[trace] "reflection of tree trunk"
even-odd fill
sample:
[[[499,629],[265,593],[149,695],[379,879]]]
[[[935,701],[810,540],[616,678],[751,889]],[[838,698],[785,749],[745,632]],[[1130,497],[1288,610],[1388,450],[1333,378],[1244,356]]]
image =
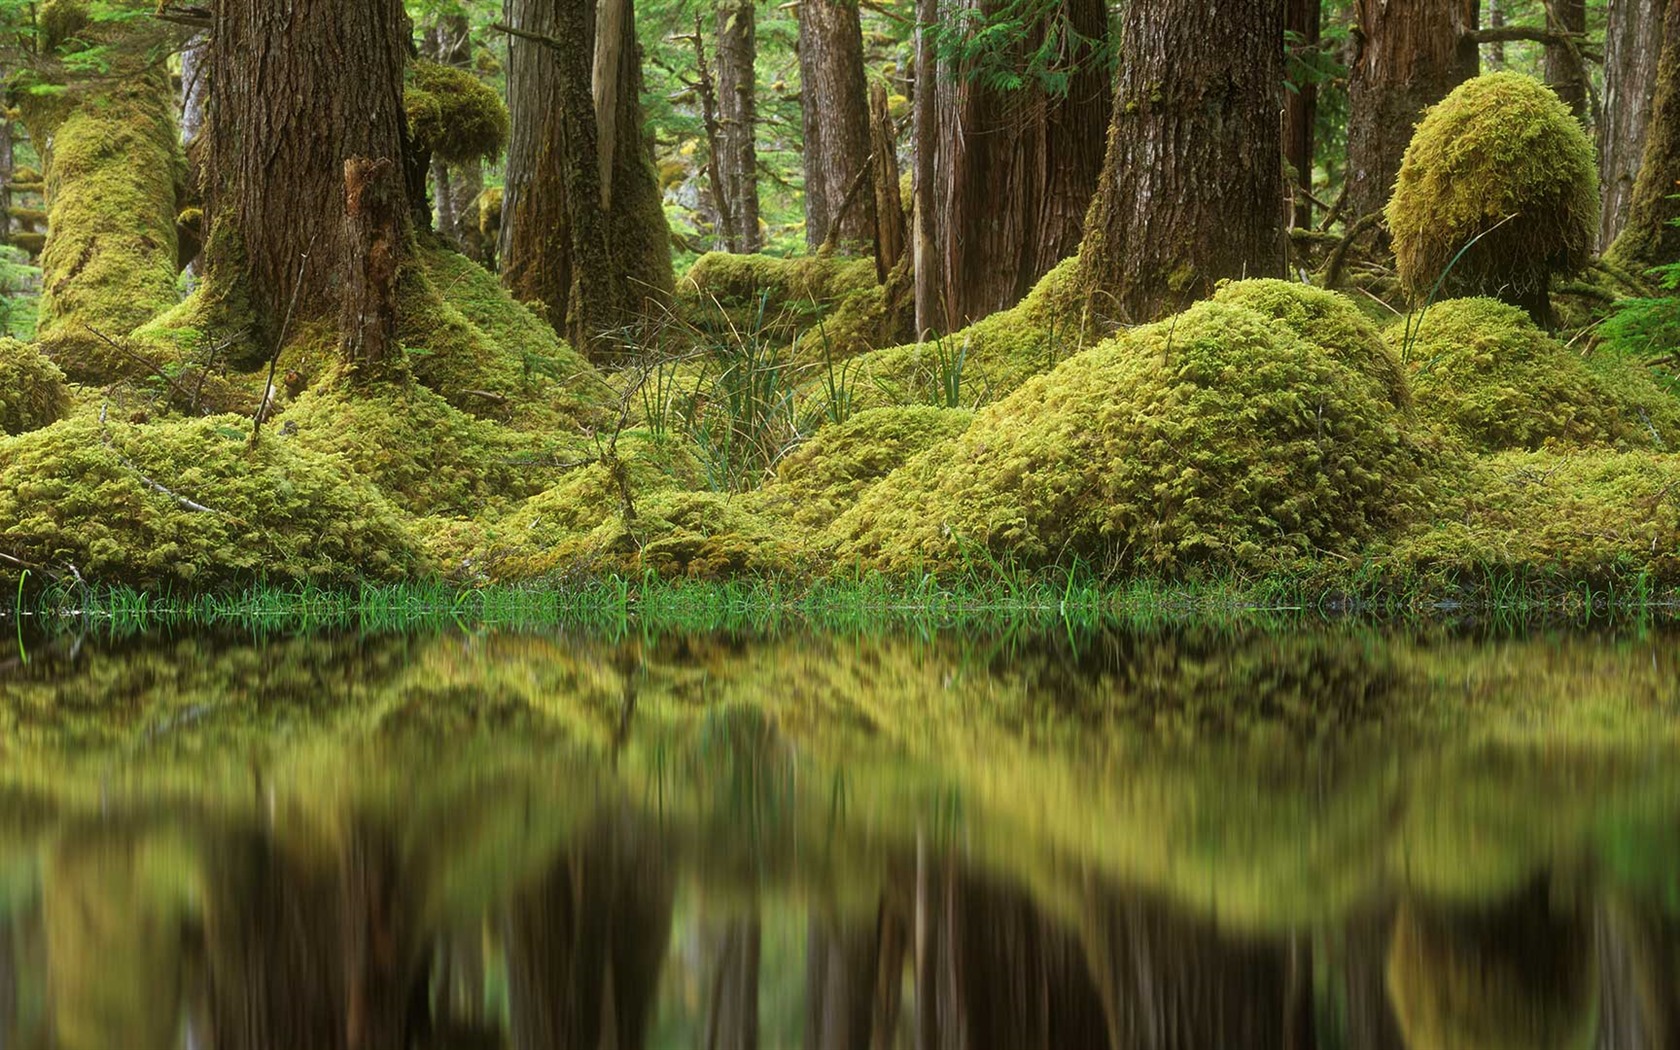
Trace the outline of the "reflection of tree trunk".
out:
[[[619,824],[604,822],[592,830],[539,883],[513,901],[508,921],[508,974],[513,1046],[518,1050],[636,1050],[644,1044],[670,931],[673,889],[669,873],[655,844]]]
[[[705,1047],[709,1050],[756,1050],[759,1044],[758,991],[761,933],[759,916],[755,913],[749,917],[732,919],[719,924],[712,939],[715,953],[711,967]]]
[[[1601,1003],[1600,1050],[1637,1050],[1680,1047],[1680,922],[1651,905],[1618,904],[1602,907],[1598,917]]]
[[[805,1050],[866,1050],[870,1046],[872,1005],[875,985],[876,931],[855,926],[843,927],[831,917],[812,914],[809,925],[807,948]]]
[[[1346,1045],[1364,1050],[1406,1050],[1387,997],[1385,970],[1392,916],[1384,914],[1352,917],[1345,925],[1337,974],[1330,979],[1340,982],[1346,1005]]]
[[[404,913],[398,861],[393,843],[385,836],[353,831],[345,850],[341,887],[343,902],[341,938],[346,980],[346,1047],[350,1050],[406,1050],[416,1036],[424,1035],[429,1021],[428,983],[412,920]]]
[[[1106,1006],[1110,1045],[1121,1050],[1156,1050],[1227,1046],[1284,1049],[1292,1029],[1289,950],[1284,944],[1231,937],[1204,919],[1183,914],[1160,902],[1098,890],[1090,902],[1084,928],[1087,954]]]

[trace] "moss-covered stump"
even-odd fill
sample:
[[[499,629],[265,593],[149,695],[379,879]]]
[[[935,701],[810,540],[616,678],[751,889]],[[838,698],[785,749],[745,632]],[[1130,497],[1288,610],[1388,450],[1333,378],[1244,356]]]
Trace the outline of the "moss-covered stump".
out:
[[[149,370],[117,346],[148,319],[176,304],[176,188],[181,172],[169,78],[160,68],[126,76],[101,96],[80,101],[40,141],[51,141],[45,175],[50,229],[41,258],[43,289],[38,336],[44,349],[73,380],[102,383]],[[30,121],[32,134],[42,135],[40,124]]]
[[[1439,302],[1415,319],[1394,322],[1384,333],[1391,347],[1407,361],[1418,414],[1476,451],[1593,445],[1680,450],[1680,401],[1661,388],[1648,371],[1636,364],[1603,354],[1586,359],[1546,335],[1519,309],[1488,298]]]
[[[1083,318],[1085,303],[1078,282],[1078,259],[1068,259],[1054,267],[1016,307],[991,315],[957,332],[915,343],[879,349],[858,359],[857,405],[871,407],[919,403],[953,407],[971,407],[1005,397],[1032,376],[1046,372],[1094,342]]]
[[[784,343],[833,316],[833,323],[823,323],[836,356],[845,356],[868,347],[856,345],[868,328],[883,298],[872,258],[802,256],[784,257],[713,252],[701,256],[677,283],[676,303],[680,319],[702,332],[756,333],[761,337]]]
[[[428,570],[414,538],[379,490],[348,472],[341,460],[306,450],[270,431],[254,447],[249,444],[249,419],[223,416],[188,421],[107,427],[88,417],[72,418],[0,443],[0,548],[28,563],[57,570],[73,565],[83,577],[145,587],[188,585],[197,588],[252,581],[308,580],[325,585],[416,576]]]
[[[1464,473],[1445,482],[1429,523],[1420,522],[1396,543],[1391,558],[1406,571],[1449,576],[1499,568],[1584,580],[1604,580],[1649,574],[1654,580],[1680,580],[1680,454],[1591,450],[1582,452],[1506,452],[1477,459]]]
[[[0,434],[16,435],[41,428],[55,422],[69,410],[69,400],[63,373],[34,346],[14,339],[0,339]]]
[[[1468,80],[1427,112],[1406,152],[1386,214],[1399,273],[1407,293],[1417,302],[1429,297],[1440,280],[1449,295],[1491,295],[1524,307],[1542,324],[1550,324],[1549,282],[1552,275],[1574,275],[1590,262],[1599,219],[1598,176],[1594,150],[1581,125],[1547,85],[1522,74],[1501,71]]]
[[[404,106],[410,133],[417,148],[451,165],[495,157],[505,148],[509,133],[510,115],[498,92],[469,71],[427,60],[418,60],[409,65],[404,95]]]
[[[1367,539],[1402,522],[1421,499],[1423,451],[1413,444],[1382,385],[1268,317],[1238,305],[1203,303],[1170,320],[1139,329],[1072,358],[976,416],[967,432],[916,457],[872,489],[829,530],[841,557],[894,571],[958,565],[979,555],[1035,566],[1080,556],[1109,571],[1187,574],[1209,569],[1275,570],[1317,557],[1355,554]]]
[[[796,528],[815,532],[825,529],[869,487],[919,453],[960,435],[972,423],[973,413],[967,410],[911,406],[865,410],[842,423],[820,429],[812,439],[782,460],[771,483],[748,498],[749,505],[769,516],[790,522]]]

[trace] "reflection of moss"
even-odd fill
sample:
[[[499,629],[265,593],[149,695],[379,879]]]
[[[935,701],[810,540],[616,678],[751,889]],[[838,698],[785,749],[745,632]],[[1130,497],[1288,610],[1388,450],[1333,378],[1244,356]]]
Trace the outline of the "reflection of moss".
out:
[[[1407,354],[1412,366],[1411,381],[1421,415],[1476,449],[1492,450],[1592,444],[1680,449],[1680,401],[1665,391],[1640,366],[1608,356],[1589,363],[1542,332],[1518,309],[1486,298],[1448,301],[1434,305],[1416,321],[1392,324],[1385,334],[1394,348]]]
[[[203,587],[238,580],[352,582],[362,577],[398,578],[417,574],[423,567],[413,540],[386,500],[368,482],[349,476],[341,461],[302,450],[271,432],[255,447],[248,447],[249,419],[226,416],[103,430],[88,418],[68,419],[0,445],[0,541],[12,555],[40,565],[73,565],[89,578],[121,580],[143,588],[185,583]],[[209,510],[192,509],[182,502],[188,499]]]
[[[1210,566],[1253,568],[1284,565],[1317,552],[1350,553],[1380,529],[1402,519],[1419,495],[1419,455],[1408,443],[1380,386],[1284,327],[1246,308],[1207,303],[1078,355],[980,413],[965,434],[921,454],[867,493],[832,528],[842,555],[895,570],[960,563],[971,544],[1001,558],[1036,565],[1078,555],[1111,568],[1174,573]]]
[[[48,425],[67,413],[69,402],[63,373],[31,345],[7,338],[0,338],[0,434],[16,435]]]
[[[1388,984],[1398,1021],[1410,1050],[1586,1050],[1595,1044],[1597,992],[1591,928],[1578,916],[1554,915],[1543,893],[1529,892],[1493,911],[1435,910],[1412,901],[1398,915],[1388,961]]]
[[[1599,213],[1598,180],[1593,148],[1580,124],[1547,86],[1528,76],[1503,71],[1468,80],[1425,114],[1405,155],[1387,212],[1400,278],[1413,299],[1424,300],[1444,274],[1448,295],[1495,295],[1530,308],[1544,324],[1550,320],[1545,305],[1550,275],[1568,275],[1583,268],[1591,255]]]

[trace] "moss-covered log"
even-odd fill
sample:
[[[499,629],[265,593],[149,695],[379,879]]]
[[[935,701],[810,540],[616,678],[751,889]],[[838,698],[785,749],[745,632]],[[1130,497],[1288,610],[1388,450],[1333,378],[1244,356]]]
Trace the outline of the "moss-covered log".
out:
[[[1669,0],[1664,18],[1664,36],[1644,150],[1629,206],[1626,225],[1606,254],[1612,261],[1631,269],[1643,269],[1680,260],[1680,227],[1673,225],[1680,216],[1680,199],[1676,195],[1676,186],[1680,181],[1680,0]]]

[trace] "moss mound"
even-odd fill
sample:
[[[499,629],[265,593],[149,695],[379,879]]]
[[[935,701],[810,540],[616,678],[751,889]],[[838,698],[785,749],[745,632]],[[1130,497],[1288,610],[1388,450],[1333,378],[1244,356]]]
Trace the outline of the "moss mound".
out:
[[[1590,260],[1599,218],[1598,178],[1594,149],[1580,124],[1547,86],[1523,74],[1500,72],[1469,79],[1427,112],[1408,147],[1386,215],[1401,279],[1408,294],[1421,301],[1451,265],[1445,288],[1453,295],[1492,295],[1526,306],[1545,302],[1550,275],[1578,273]]]
[[[0,342],[0,434],[17,435],[49,425],[63,416],[69,409],[69,399],[62,372],[33,346],[11,338],[2,338]]]
[[[1004,397],[1034,375],[1049,371],[1057,363],[1089,345],[1082,319],[1084,299],[1077,280],[1077,258],[1069,258],[1050,271],[1016,307],[989,316],[957,332],[935,339],[881,349],[859,358],[862,380],[858,386],[858,403],[867,406],[920,403],[970,407]]]
[[[1140,329],[1068,360],[977,415],[965,434],[921,454],[867,492],[830,530],[842,556],[896,571],[960,564],[976,546],[995,556],[1037,565],[1077,554],[1107,569],[1188,574],[1203,568],[1267,569],[1323,554],[1350,554],[1374,534],[1394,526],[1420,498],[1421,453],[1408,439],[1381,386],[1288,328],[1245,307],[1202,302],[1176,318]]]
[[[0,444],[0,547],[30,563],[51,567],[74,565],[83,576],[147,587],[188,584],[198,588],[255,580],[307,580],[324,584],[410,577],[425,571],[424,558],[389,503],[369,484],[352,476],[338,459],[307,451],[269,431],[255,448],[248,446],[249,420],[233,415],[187,421],[104,428],[92,418],[71,418]]]
[[[1398,541],[1392,554],[1399,564],[1446,575],[1477,572],[1495,566],[1544,571],[1578,579],[1599,579],[1648,573],[1660,580],[1680,579],[1680,455],[1643,452],[1539,452],[1504,452],[1476,460],[1461,476],[1451,479],[1437,504],[1433,522],[1413,529]]]
[[[1384,332],[1391,346],[1410,361],[1412,389],[1420,415],[1475,450],[1530,449],[1552,446],[1589,445],[1680,450],[1680,401],[1669,394],[1640,366],[1608,356],[1588,361],[1546,335],[1519,309],[1491,299],[1479,298],[1440,302],[1408,324],[1397,322]]]
[[[1354,369],[1376,380],[1385,390],[1391,403],[1399,407],[1410,407],[1412,396],[1405,372],[1393,351],[1384,343],[1379,328],[1345,295],[1299,283],[1275,279],[1257,279],[1222,283],[1212,301],[1246,307],[1285,324],[1300,337],[1315,344]]]
[[[329,383],[305,393],[281,415],[281,425],[300,448],[341,457],[358,476],[368,479],[402,509],[412,514],[471,516],[518,502],[554,483],[567,463],[586,455],[581,437],[531,435],[459,412],[431,390],[415,384],[396,383],[348,391]]]
[[[499,94],[469,71],[427,60],[411,62],[404,100],[410,132],[417,146],[447,163],[459,164],[478,159],[492,160],[506,147],[511,118]]]
[[[916,454],[960,435],[971,423],[974,415],[966,410],[913,406],[865,410],[838,425],[826,427],[780,463],[773,481],[751,497],[752,505],[766,514],[786,520],[798,528],[819,531],[827,527],[872,484],[888,475]]]
[[[700,256],[675,286],[678,317],[702,332],[750,333],[785,344],[793,341],[796,333],[835,313],[847,299],[853,300],[848,312],[858,316],[830,333],[838,353],[851,328],[866,329],[872,306],[882,299],[872,258],[802,256],[785,257],[714,252]]]
[[[157,71],[133,75],[102,97],[75,105],[53,132],[47,183],[51,234],[43,250],[40,338],[43,350],[75,381],[104,382],[136,372],[136,363],[114,346],[153,316],[176,305],[176,186],[180,169],[172,102],[166,78]]]

